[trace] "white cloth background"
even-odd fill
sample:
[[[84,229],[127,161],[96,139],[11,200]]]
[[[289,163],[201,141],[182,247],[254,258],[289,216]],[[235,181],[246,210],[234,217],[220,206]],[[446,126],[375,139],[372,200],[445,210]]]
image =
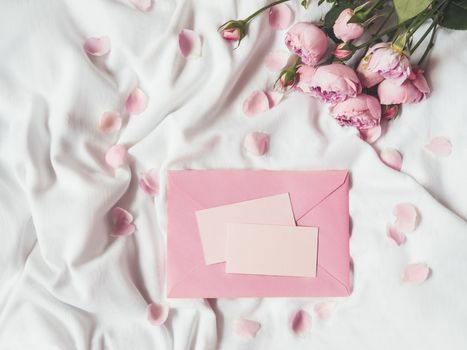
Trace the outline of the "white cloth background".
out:
[[[251,91],[268,87],[276,78],[264,68],[263,57],[272,50],[283,49],[283,33],[270,30],[265,15],[251,23],[250,34],[236,51],[220,38],[215,28],[230,18],[245,17],[265,1],[156,0],[153,10],[143,14],[124,0],[1,0],[0,13],[0,349],[108,349],[121,350],[140,349],[298,349],[462,349],[467,343],[467,222],[467,139],[466,116],[467,33],[441,30],[427,70],[433,93],[426,102],[407,107],[373,148],[358,138],[353,130],[340,128],[328,115],[327,108],[308,96],[294,94],[266,114],[248,120],[241,110],[243,100]],[[170,317],[162,328],[150,325],[146,318],[146,304],[164,300],[166,222],[165,209],[165,170],[183,168],[350,169],[352,173],[351,203],[352,229],[351,248],[354,270],[354,292],[349,298],[340,300],[330,320],[321,322],[313,313],[313,306],[322,299],[236,299],[170,301]],[[127,94],[138,84],[150,97],[147,111],[131,119],[118,135],[103,136],[97,129],[99,118],[107,110],[121,111]],[[399,202],[411,202],[420,210],[421,224],[401,248],[386,237],[386,225],[392,220],[392,208]],[[107,214],[115,204],[134,212],[137,232],[128,238],[110,238]],[[178,53],[177,34],[183,28],[195,29],[203,38],[202,58],[186,62]],[[241,141],[249,131],[264,131],[271,135],[270,152],[263,157],[253,157],[242,150]],[[399,278],[406,264],[425,261],[432,269],[432,276],[422,285],[402,285]],[[85,37],[109,35],[112,49],[108,57],[90,60],[81,48]],[[141,171],[154,167],[160,169],[161,193],[154,200],[138,189],[137,176]],[[103,162],[106,150],[116,142],[128,144],[131,157],[130,165],[114,171]],[[299,339],[289,330],[289,317],[301,307],[313,316],[311,334]],[[258,320],[262,326],[255,339],[245,341],[234,333],[232,323],[237,317]],[[453,143],[453,154],[445,159],[432,156],[422,146],[435,136],[447,136]],[[405,156],[401,173],[393,170],[379,161],[377,150],[393,146]],[[319,19],[319,12],[299,10],[298,1],[291,1],[297,19]]]

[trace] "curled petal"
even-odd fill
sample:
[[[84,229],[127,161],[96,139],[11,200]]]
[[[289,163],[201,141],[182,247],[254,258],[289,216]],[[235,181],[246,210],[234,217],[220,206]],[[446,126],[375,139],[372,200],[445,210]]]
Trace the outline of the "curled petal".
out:
[[[393,226],[388,226],[387,234],[389,238],[390,238],[399,246],[405,243],[406,239],[406,237],[404,233],[400,232]]]
[[[132,224],[133,220],[133,216],[129,212],[124,209],[119,207],[112,208],[111,215],[112,229],[111,236],[126,236],[132,234],[135,230],[135,226]]]
[[[169,312],[169,308],[168,304],[164,303],[159,304],[157,303],[152,303],[147,306],[147,317],[150,323],[156,326],[160,326],[166,322]]]
[[[254,338],[261,327],[261,324],[258,322],[253,320],[243,319],[239,319],[234,321],[234,330],[236,334],[245,338]]]
[[[152,6],[152,0],[131,0],[131,1],[135,7],[136,8],[141,11],[146,12],[150,10]]]
[[[282,99],[284,96],[284,94],[283,93],[271,90],[269,90],[264,92],[266,95],[268,99],[269,104],[269,108],[272,108],[279,104]]]
[[[285,51],[273,51],[275,52],[270,52],[265,58],[264,62],[266,67],[271,71],[274,72],[278,72],[280,71],[287,65],[289,57],[289,53]]]
[[[370,144],[374,143],[380,137],[382,132],[381,125],[377,125],[377,126],[367,129],[361,129],[359,130],[360,136],[361,139]]]
[[[402,156],[397,150],[390,148],[389,148],[382,150],[380,153],[380,157],[383,162],[387,165],[395,170],[400,171],[400,170],[402,166]]]
[[[178,39],[180,52],[183,57],[188,59],[197,58],[201,56],[201,51],[202,45],[200,36],[192,30],[187,29],[183,29],[179,34]]]
[[[412,204],[408,203],[401,203],[394,208],[393,213],[396,217],[395,225],[394,226],[397,230],[405,233],[414,231],[417,225],[418,217],[417,210]]]
[[[117,168],[122,166],[127,163],[128,157],[128,153],[127,149],[124,145],[120,144],[119,144],[112,146],[107,152],[105,156],[105,160],[107,164],[114,168]]]
[[[107,54],[110,50],[110,41],[109,37],[105,36],[103,37],[91,37],[85,40],[83,47],[86,53],[92,56],[102,56]]]
[[[325,320],[329,319],[337,303],[332,301],[327,301],[316,304],[314,307],[314,310],[320,320]]]
[[[254,132],[247,135],[244,140],[243,145],[246,150],[250,153],[254,155],[259,156],[264,155],[267,151],[269,147],[269,137],[266,133]]]
[[[158,171],[155,169],[151,169],[141,175],[139,182],[139,185],[142,190],[148,194],[152,196],[156,195],[157,194],[159,189],[158,176]]]
[[[452,150],[452,145],[450,141],[446,138],[444,137],[437,137],[432,139],[431,139],[429,143],[425,145],[425,148],[429,151],[434,155],[442,157],[445,157],[451,154]]]
[[[311,327],[311,318],[308,313],[303,310],[298,310],[293,316],[290,323],[290,326],[293,331],[296,335],[301,336],[301,337],[307,335]]]
[[[122,123],[122,119],[119,114],[118,112],[105,112],[102,116],[99,123],[99,130],[104,133],[111,133],[120,130]]]
[[[243,110],[245,114],[249,117],[253,117],[257,114],[262,113],[266,111],[270,108],[270,103],[267,95],[262,91],[254,91],[251,95],[247,97],[243,104]]]
[[[408,283],[421,283],[423,282],[429,277],[430,273],[430,268],[424,263],[415,263],[417,264],[412,264],[407,266],[404,272],[402,277],[402,281]]]
[[[279,30],[285,29],[290,26],[294,16],[292,9],[288,5],[284,4],[280,4],[272,7],[269,13],[269,23],[272,28]]]
[[[125,103],[125,108],[127,112],[131,115],[134,115],[142,113],[146,108],[148,103],[148,98],[146,94],[140,89],[139,88],[135,88],[129,95]]]

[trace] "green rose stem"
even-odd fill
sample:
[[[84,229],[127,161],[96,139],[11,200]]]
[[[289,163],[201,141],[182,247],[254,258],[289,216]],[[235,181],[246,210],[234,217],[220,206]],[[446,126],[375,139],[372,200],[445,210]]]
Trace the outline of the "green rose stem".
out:
[[[249,22],[255,17],[266,10],[274,6],[284,2],[291,1],[289,0],[278,0],[261,8],[243,20],[244,21],[247,23]]]

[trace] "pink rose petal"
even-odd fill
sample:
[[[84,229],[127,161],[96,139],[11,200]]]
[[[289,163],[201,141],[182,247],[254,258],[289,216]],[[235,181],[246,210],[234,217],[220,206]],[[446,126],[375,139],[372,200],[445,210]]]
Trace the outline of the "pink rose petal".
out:
[[[390,148],[389,148],[382,150],[380,153],[380,157],[383,162],[387,165],[395,170],[400,171],[400,170],[402,166],[402,156],[397,150]]]
[[[337,303],[332,301],[324,301],[326,302],[321,302],[317,304],[314,306],[314,310],[320,320],[325,320],[329,319]]]
[[[374,143],[380,137],[382,132],[381,125],[372,128],[366,129],[361,129],[359,130],[360,136],[361,139],[370,144]]]
[[[190,59],[197,58],[201,56],[201,51],[202,45],[200,36],[192,30],[188,29],[183,29],[179,34],[178,39],[180,52],[184,58]]]
[[[269,16],[269,23],[272,28],[279,30],[285,29],[290,26],[294,16],[292,9],[288,5],[284,4],[281,4],[274,6],[270,9]]]
[[[152,169],[145,172],[143,173],[140,178],[139,183],[140,188],[145,192],[150,195],[153,196],[157,194],[159,190],[158,176],[158,172],[156,169]]]
[[[135,88],[129,95],[125,103],[125,108],[127,112],[131,115],[134,115],[142,113],[146,108],[148,103],[148,98],[146,94],[140,89],[139,88]]]
[[[111,236],[126,236],[134,233],[136,227],[132,224],[133,220],[133,216],[129,212],[122,208],[118,207],[114,207],[111,212],[112,229]]]
[[[245,114],[249,117],[253,117],[257,114],[262,113],[266,111],[270,108],[270,103],[267,95],[262,91],[255,91],[243,102],[243,110]]]
[[[131,0],[131,1],[135,7],[136,8],[141,11],[146,12],[150,10],[152,6],[152,0]]]
[[[430,268],[424,263],[415,263],[417,264],[412,264],[407,266],[404,272],[402,277],[402,281],[406,283],[421,283],[425,281],[428,277],[430,273]]]
[[[269,137],[267,134],[259,132],[254,132],[247,135],[244,140],[243,145],[246,150],[250,153],[254,155],[259,156],[264,155],[267,151],[269,147]]]
[[[311,318],[308,313],[303,310],[298,310],[293,316],[291,320],[290,325],[291,328],[295,334],[302,337],[306,335],[309,331],[311,327]]]
[[[169,312],[169,308],[168,304],[164,303],[159,304],[157,303],[152,303],[147,306],[147,317],[150,323],[156,326],[160,326],[166,322]]]
[[[391,226],[388,226],[387,234],[389,238],[390,238],[399,246],[405,243],[406,241],[406,237],[404,233],[398,231],[394,226],[390,225]]]
[[[107,152],[105,156],[105,160],[107,164],[114,168],[117,168],[122,166],[127,163],[128,157],[128,153],[127,149],[124,145],[118,144],[113,146],[112,146]]]
[[[399,231],[405,233],[414,231],[417,225],[418,217],[416,208],[412,204],[408,203],[401,203],[394,208],[393,213],[396,217],[396,222],[395,220],[394,228]]]
[[[434,155],[438,156],[445,157],[451,154],[452,150],[452,145],[449,139],[448,139],[444,137],[437,137],[432,139],[429,143],[425,145],[425,148],[429,151]]]
[[[283,93],[271,90],[269,90],[264,92],[268,98],[269,106],[270,109],[274,107],[279,104],[284,96],[284,94]]]
[[[243,319],[239,319],[234,321],[234,330],[236,334],[242,337],[247,338],[254,338],[261,327],[261,324],[258,322],[253,320]]]
[[[289,59],[289,53],[285,51],[273,51],[275,52],[270,52],[265,58],[264,63],[267,69],[268,69],[273,72],[278,72],[282,70],[287,64]]]
[[[105,36],[103,37],[91,37],[85,40],[83,47],[86,53],[87,53],[92,56],[102,56],[106,54],[110,51],[110,41],[109,37]]]
[[[99,130],[104,133],[111,133],[120,130],[122,123],[122,119],[119,114],[118,112],[105,112],[102,116],[99,123]]]

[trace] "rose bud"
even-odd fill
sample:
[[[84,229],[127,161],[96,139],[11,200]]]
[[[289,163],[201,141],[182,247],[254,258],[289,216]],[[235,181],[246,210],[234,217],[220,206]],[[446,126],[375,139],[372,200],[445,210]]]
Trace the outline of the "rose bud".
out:
[[[307,65],[314,65],[318,64],[325,54],[328,48],[328,39],[325,33],[319,28],[311,23],[303,22],[299,22],[292,26],[286,34],[285,37],[285,43],[290,51],[300,57],[303,63]]]
[[[361,92],[362,88],[359,80],[354,70],[346,65],[336,63],[328,65],[319,66],[311,79],[310,86],[311,93],[325,102],[335,103],[344,101],[348,98],[357,96]]]
[[[342,43],[338,45],[337,45],[335,50],[333,54],[336,58],[342,61],[346,61],[352,57],[356,50],[355,46],[349,43]]]
[[[342,126],[349,126],[356,127],[363,130],[375,127],[379,124],[381,116],[381,106],[377,98],[366,94],[361,94],[356,97],[348,99],[335,105],[330,108],[330,113],[337,121]]]
[[[378,84],[385,79],[384,78],[384,77],[379,74],[379,73],[368,70],[368,56],[365,56],[360,62],[356,70],[359,78],[363,86],[367,88],[370,88]]]
[[[282,88],[287,89],[292,87],[295,86],[299,79],[299,75],[293,70],[283,70],[280,75],[279,78],[279,82],[282,87]]]
[[[359,23],[347,23],[354,15],[354,11],[350,8],[346,8],[348,9],[343,10],[337,18],[333,27],[334,35],[339,39],[345,42],[349,42],[362,36],[364,29],[363,25]]]
[[[415,70],[411,76],[401,85],[399,85],[392,80],[388,79],[384,80],[378,87],[378,95],[383,105],[402,104],[408,103],[408,104],[421,102],[430,92],[430,89],[426,80],[421,70]]]
[[[382,118],[389,120],[391,120],[395,118],[399,113],[400,109],[400,105],[396,104],[391,104],[387,105],[382,105]]]
[[[242,20],[232,20],[227,22],[220,27],[219,26],[219,31],[224,39],[228,41],[239,41],[239,42],[245,37],[246,33],[247,26],[247,22],[246,22]]]
[[[411,75],[412,71],[408,57],[403,53],[395,48],[391,43],[378,43],[370,48],[366,57],[368,64],[367,69],[372,72],[378,73],[385,78],[394,80],[394,83],[400,85]]]

